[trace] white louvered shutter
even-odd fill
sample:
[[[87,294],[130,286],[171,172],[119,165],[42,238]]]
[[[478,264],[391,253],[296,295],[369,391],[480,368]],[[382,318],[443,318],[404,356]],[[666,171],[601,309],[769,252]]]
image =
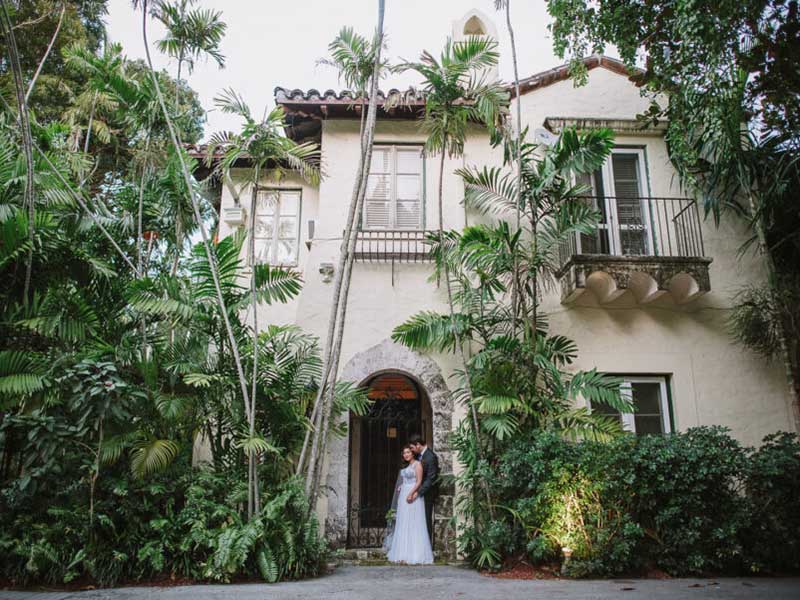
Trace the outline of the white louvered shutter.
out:
[[[410,148],[397,147],[396,152],[396,193],[395,228],[414,230],[421,228],[422,186],[422,160],[421,151],[418,147]]]
[[[392,147],[374,147],[367,186],[364,210],[364,229],[390,229],[392,224]]]
[[[629,255],[639,255],[646,254],[646,236],[642,202],[639,155],[635,153],[616,152],[611,155],[613,180],[616,199],[616,206],[622,254]]]

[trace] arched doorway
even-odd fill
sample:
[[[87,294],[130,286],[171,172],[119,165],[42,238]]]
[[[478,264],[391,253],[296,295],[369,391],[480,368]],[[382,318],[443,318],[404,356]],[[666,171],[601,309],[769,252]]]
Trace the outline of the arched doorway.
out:
[[[390,506],[398,471],[402,467],[401,451],[410,436],[421,432],[432,445],[432,412],[430,403],[422,386],[408,375],[398,372],[384,372],[373,375],[363,383],[372,402],[369,412],[364,416],[350,415],[349,439],[350,459],[348,494],[348,523],[347,546],[353,548],[379,547],[382,543],[386,525],[386,514]]]

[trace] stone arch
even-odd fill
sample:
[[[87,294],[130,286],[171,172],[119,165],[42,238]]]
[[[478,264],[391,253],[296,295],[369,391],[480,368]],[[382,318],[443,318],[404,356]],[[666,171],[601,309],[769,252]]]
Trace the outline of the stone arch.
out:
[[[340,376],[341,380],[361,384],[382,373],[400,373],[415,381],[424,392],[431,406],[433,435],[432,446],[439,457],[442,474],[452,474],[453,458],[447,439],[452,429],[453,409],[452,396],[438,365],[434,360],[387,339],[380,343],[355,355],[345,364]],[[334,546],[344,546],[347,538],[348,516],[349,458],[349,436],[331,438],[329,442],[329,453],[327,459],[326,491],[328,508],[325,526],[328,539]],[[436,547],[441,550],[450,550],[450,535],[446,530],[447,522],[452,515],[452,492],[443,488],[437,503],[436,516]],[[339,424],[349,431],[349,415],[341,415]]]

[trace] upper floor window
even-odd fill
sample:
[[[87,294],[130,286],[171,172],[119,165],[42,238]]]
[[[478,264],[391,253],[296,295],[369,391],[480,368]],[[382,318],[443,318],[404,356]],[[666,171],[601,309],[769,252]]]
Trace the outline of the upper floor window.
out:
[[[256,245],[255,254],[257,262],[280,266],[293,266],[297,264],[298,258],[299,234],[299,225],[301,205],[301,190],[260,189],[258,193],[256,206],[255,241]]]
[[[647,199],[647,182],[645,176],[645,157],[643,149],[631,148],[614,148],[611,155],[602,168],[594,173],[583,175],[579,181],[589,187],[588,195],[592,197],[596,208],[601,214],[601,221],[595,234],[580,234],[581,253],[590,253],[620,255],[651,255],[653,244],[650,215],[650,205]]]
[[[363,229],[397,230],[418,230],[423,228],[423,159],[421,146],[384,145],[375,145],[373,150],[364,205],[363,222]]]
[[[591,407],[592,411],[619,419],[623,427],[627,431],[634,432],[638,435],[652,433],[670,433],[672,430],[667,389],[666,377],[634,376],[623,376],[622,393],[631,398],[635,409],[635,413],[622,413],[604,404],[596,404]]]

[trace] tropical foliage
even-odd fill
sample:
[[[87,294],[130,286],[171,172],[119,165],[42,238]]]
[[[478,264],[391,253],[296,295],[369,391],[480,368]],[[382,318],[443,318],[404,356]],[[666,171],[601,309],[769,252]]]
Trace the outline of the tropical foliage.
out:
[[[488,567],[520,560],[545,567],[560,563],[568,575],[583,577],[643,573],[658,569],[674,576],[708,573],[785,573],[798,568],[798,539],[795,512],[785,501],[797,491],[800,455],[797,435],[784,434],[768,436],[759,449],[741,447],[723,428],[698,428],[667,436],[624,436],[605,443],[589,441],[569,442],[555,432],[528,431],[503,449],[493,469],[483,472],[491,482],[501,508],[496,519],[480,534],[470,527],[461,540],[466,551],[479,545],[483,550],[474,554],[475,563]],[[459,450],[467,440],[459,436],[456,441]],[[564,549],[570,549],[570,561],[564,562]]]
[[[639,80],[652,103],[643,120],[668,120],[666,138],[671,159],[684,185],[702,198],[707,213],[715,218],[745,219],[753,234],[741,251],[753,249],[768,263],[769,287],[761,290],[743,289],[731,322],[736,338],[757,351],[783,361],[794,402],[795,419],[800,424],[800,270],[800,209],[794,191],[800,183],[800,101],[797,93],[800,77],[794,58],[800,48],[800,14],[796,0],[723,1],[712,11],[700,10],[693,1],[659,1],[644,3],[632,0],[611,3],[565,0],[548,0],[554,46],[559,56],[569,55],[579,82],[585,81],[585,66],[580,59],[589,52],[600,52],[612,44],[629,66],[644,65]]]
[[[592,231],[599,215],[582,200],[583,187],[573,184],[575,176],[601,165],[610,151],[612,138],[605,130],[580,135],[568,129],[552,148],[539,149],[529,144],[522,145],[523,170],[520,178],[499,168],[466,168],[459,171],[464,180],[467,205],[487,216],[513,217],[520,197],[524,227],[516,232],[502,218],[491,225],[474,225],[460,232],[447,232],[444,245],[435,240],[432,248],[439,268],[447,264],[458,310],[452,317],[429,312],[419,313],[395,329],[393,339],[420,350],[454,351],[459,336],[473,352],[466,366],[474,389],[474,406],[481,415],[481,427],[499,442],[511,438],[519,428],[561,429],[569,434],[606,438],[617,432],[615,424],[574,406],[579,397],[625,409],[629,402],[618,394],[619,382],[593,371],[568,373],[564,370],[577,358],[576,344],[562,335],[548,335],[546,317],[538,310],[540,286],[553,277],[562,245],[578,232]],[[519,330],[514,329],[514,311],[507,298],[514,278],[517,282]],[[518,195],[517,180],[523,185]]]
[[[456,481],[465,493],[460,495],[459,513],[467,515],[470,524],[462,536],[462,546],[478,564],[492,564],[496,558],[490,542],[497,506],[486,475],[499,451],[525,432],[547,430],[574,437],[609,439],[620,433],[619,424],[577,406],[579,399],[630,411],[630,400],[621,396],[619,382],[594,371],[573,371],[570,366],[578,355],[576,345],[565,336],[548,334],[547,317],[539,310],[540,290],[552,281],[563,245],[575,234],[592,231],[600,217],[581,197],[587,189],[575,183],[580,176],[601,166],[610,152],[613,139],[608,130],[581,134],[568,128],[552,147],[540,147],[524,142],[524,132],[517,138],[505,137],[506,168],[472,167],[458,170],[465,183],[465,204],[490,222],[455,231],[441,231],[429,239],[436,266],[435,279],[444,278],[447,285],[450,313],[420,312],[394,329],[393,339],[417,350],[458,353],[462,358],[458,396],[472,413],[472,432],[462,426],[456,436],[459,457],[465,468]],[[443,153],[461,151],[466,134],[459,126],[453,131],[444,110],[435,101],[425,115],[429,147]],[[429,92],[437,96],[435,84],[445,80],[434,67],[417,65],[432,81]],[[471,490],[480,483],[486,500],[480,502]],[[441,61],[442,65],[452,62],[448,45]],[[492,65],[477,59],[479,68]],[[430,56],[424,62],[438,65]],[[453,81],[465,81],[461,73]],[[519,228],[510,225],[518,218]],[[451,99],[442,103],[458,105]]]
[[[16,583],[85,580],[108,585],[118,580],[175,576],[222,581],[247,574],[271,581],[316,574],[327,554],[303,490],[294,479],[294,461],[302,443],[323,371],[317,340],[295,327],[253,323],[253,307],[287,302],[299,294],[303,281],[295,271],[245,259],[246,231],[205,245],[188,243],[217,224],[217,210],[203,184],[185,175],[199,164],[175,140],[198,141],[204,120],[195,94],[184,82],[125,58],[121,46],[80,43],[58,44],[57,62],[71,75],[68,102],[38,112],[5,96],[0,125],[0,309],[0,575]],[[277,112],[258,124],[232,94],[223,108],[237,111],[246,121],[240,132],[215,137],[215,147],[225,155],[218,168],[222,174],[242,152],[271,168],[301,169],[301,175],[317,180],[316,149],[285,139]],[[224,29],[218,15],[197,14],[188,2],[173,6],[157,2],[144,17],[171,18],[165,49],[187,65],[205,53],[219,59],[218,44]],[[340,383],[332,388],[332,413],[366,410],[364,393]],[[30,117],[32,170],[27,167],[22,113]],[[23,81],[33,81],[38,62],[20,60]],[[242,403],[241,373],[247,373],[253,389]],[[51,27],[46,39],[58,39],[57,24],[45,17],[38,22]],[[215,21],[214,32],[195,27],[197,19]],[[256,494],[255,510],[244,510],[247,494]],[[77,9],[64,2],[66,19]],[[9,20],[24,13],[10,9]]]

